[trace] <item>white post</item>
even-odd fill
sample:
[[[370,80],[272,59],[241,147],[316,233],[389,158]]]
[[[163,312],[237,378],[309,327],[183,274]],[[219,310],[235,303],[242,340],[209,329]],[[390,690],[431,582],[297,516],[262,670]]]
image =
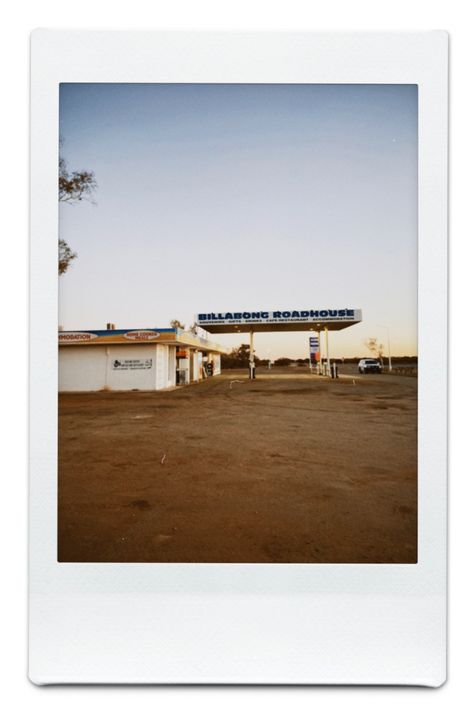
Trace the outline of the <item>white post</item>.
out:
[[[327,375],[330,375],[330,363],[329,348],[328,333],[328,329],[326,325],[325,329],[325,333],[326,353],[326,359]]]
[[[250,343],[249,366],[249,378],[252,379],[256,376],[255,375],[254,350],[253,331],[252,329],[250,332]]]
[[[321,359],[322,359],[321,338],[321,333],[322,332],[318,331],[318,347],[319,359],[317,362],[317,375],[322,375],[322,364]]]

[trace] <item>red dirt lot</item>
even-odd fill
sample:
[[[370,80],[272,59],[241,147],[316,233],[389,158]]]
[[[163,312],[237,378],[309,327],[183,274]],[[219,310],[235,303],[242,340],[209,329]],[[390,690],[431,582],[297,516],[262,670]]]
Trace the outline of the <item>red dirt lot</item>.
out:
[[[68,562],[410,563],[417,561],[417,379],[399,376],[350,376],[332,381],[287,369],[264,374],[250,382],[244,372],[232,371],[191,386],[160,392],[112,392],[63,394],[59,396],[58,560]]]

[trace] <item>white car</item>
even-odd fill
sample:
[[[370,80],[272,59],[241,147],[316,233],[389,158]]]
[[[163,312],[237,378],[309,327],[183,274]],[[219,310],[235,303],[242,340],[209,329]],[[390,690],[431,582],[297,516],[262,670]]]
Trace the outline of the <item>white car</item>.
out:
[[[366,358],[360,360],[358,364],[359,373],[365,374],[368,373],[382,373],[382,368],[381,363],[376,359],[370,358]]]

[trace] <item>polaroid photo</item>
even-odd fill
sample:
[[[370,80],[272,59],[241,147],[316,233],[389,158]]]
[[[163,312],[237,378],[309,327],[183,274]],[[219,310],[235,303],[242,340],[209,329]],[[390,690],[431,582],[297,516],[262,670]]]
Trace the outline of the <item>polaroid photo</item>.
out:
[[[97,32],[37,30],[32,35],[31,106],[30,678],[37,684],[79,683],[394,684],[440,686],[446,678],[447,38],[446,33],[299,33]]]

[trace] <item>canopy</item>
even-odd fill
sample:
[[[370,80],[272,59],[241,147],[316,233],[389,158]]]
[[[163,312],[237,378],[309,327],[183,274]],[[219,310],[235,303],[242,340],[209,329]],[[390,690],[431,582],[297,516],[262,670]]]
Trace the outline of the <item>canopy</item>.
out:
[[[326,330],[335,331],[350,327],[362,321],[362,310],[345,308],[343,309],[321,309],[266,311],[224,311],[196,314],[195,323],[210,333],[235,333],[289,331],[319,331]]]

